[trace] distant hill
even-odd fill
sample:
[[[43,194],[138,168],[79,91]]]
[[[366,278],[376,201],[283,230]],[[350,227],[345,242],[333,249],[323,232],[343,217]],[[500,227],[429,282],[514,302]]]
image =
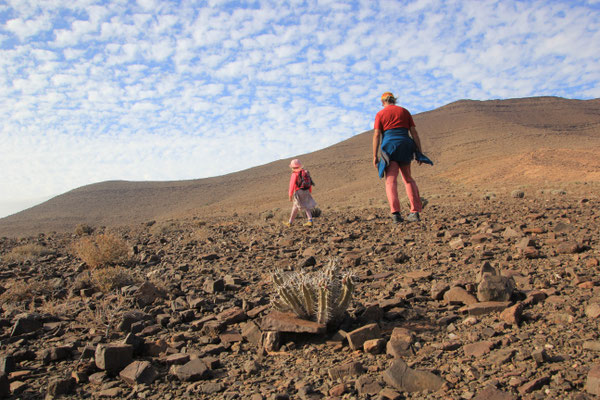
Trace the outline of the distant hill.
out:
[[[475,188],[511,187],[572,182],[600,182],[600,99],[576,100],[552,97],[482,101],[462,100],[414,116],[427,155],[435,161],[435,166],[413,166],[413,172],[425,197],[430,193],[442,193],[449,188],[471,190]],[[289,177],[289,158],[220,177],[185,181],[151,182],[108,181],[81,187],[58,196],[40,205],[0,220],[0,236],[13,236],[52,231],[69,231],[81,223],[106,226],[142,223],[151,220],[198,216],[258,213],[276,208],[288,209],[287,188]],[[316,181],[315,196],[321,207],[370,206],[385,207],[383,185],[371,164],[371,130],[324,149],[299,156]]]

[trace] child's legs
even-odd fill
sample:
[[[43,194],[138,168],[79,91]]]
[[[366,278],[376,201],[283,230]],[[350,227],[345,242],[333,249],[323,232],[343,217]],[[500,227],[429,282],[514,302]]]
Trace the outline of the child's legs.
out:
[[[422,208],[422,204],[420,198],[419,191],[415,180],[412,178],[411,173],[410,163],[408,164],[404,164],[399,166],[403,181],[405,186],[406,192],[410,202],[411,206],[411,212],[421,212]]]
[[[390,207],[391,213],[398,212],[400,211],[400,207],[397,188],[397,179],[399,172],[399,167],[398,163],[394,161],[390,161],[390,162],[386,169],[386,193],[387,197]]]
[[[295,202],[294,203],[291,212],[289,222],[292,223],[295,218],[297,214],[299,209]]]
[[[312,214],[310,210],[308,209],[305,210],[305,211],[307,218],[309,221],[312,220]]]

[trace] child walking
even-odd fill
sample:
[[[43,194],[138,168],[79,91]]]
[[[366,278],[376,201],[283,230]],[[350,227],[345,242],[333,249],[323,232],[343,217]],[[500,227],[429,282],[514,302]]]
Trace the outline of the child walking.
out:
[[[317,204],[311,195],[313,183],[308,172],[302,168],[302,163],[297,159],[293,159],[290,164],[292,171],[289,184],[289,200],[293,202],[292,210],[290,216],[289,221],[284,223],[285,226],[291,226],[300,209],[304,210],[308,219],[304,226],[313,226],[311,210],[315,208]]]

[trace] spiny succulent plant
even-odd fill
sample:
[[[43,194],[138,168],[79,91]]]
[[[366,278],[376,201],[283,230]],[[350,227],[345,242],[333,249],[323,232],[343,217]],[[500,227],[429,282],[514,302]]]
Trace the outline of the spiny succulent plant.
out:
[[[280,311],[292,311],[300,318],[310,320],[327,325],[335,324],[341,320],[351,300],[354,289],[354,284],[351,273],[341,273],[338,269],[338,259],[332,259],[324,269],[311,273],[297,271],[285,273],[281,271],[274,272],[272,276],[278,296],[273,302],[274,307]]]

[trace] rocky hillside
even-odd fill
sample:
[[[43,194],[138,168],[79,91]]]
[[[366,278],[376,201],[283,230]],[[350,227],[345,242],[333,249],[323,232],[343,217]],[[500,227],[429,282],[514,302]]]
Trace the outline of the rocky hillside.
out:
[[[276,215],[264,214],[251,217],[193,217],[112,229],[80,226],[76,233],[57,233],[0,239],[1,312],[0,317],[0,396],[23,399],[64,398],[153,399],[462,399],[591,399],[600,394],[599,281],[600,240],[598,236],[600,201],[597,194],[581,195],[559,189],[551,190],[526,189],[506,194],[489,192],[484,196],[465,196],[456,192],[443,199],[431,199],[420,223],[392,225],[384,206],[324,210],[311,229],[298,224],[286,229]],[[273,270],[315,272],[336,257],[342,270],[354,274],[355,296],[340,323],[329,327],[275,312],[271,304],[276,295],[270,275]],[[104,233],[117,265],[110,267],[85,246]]]

